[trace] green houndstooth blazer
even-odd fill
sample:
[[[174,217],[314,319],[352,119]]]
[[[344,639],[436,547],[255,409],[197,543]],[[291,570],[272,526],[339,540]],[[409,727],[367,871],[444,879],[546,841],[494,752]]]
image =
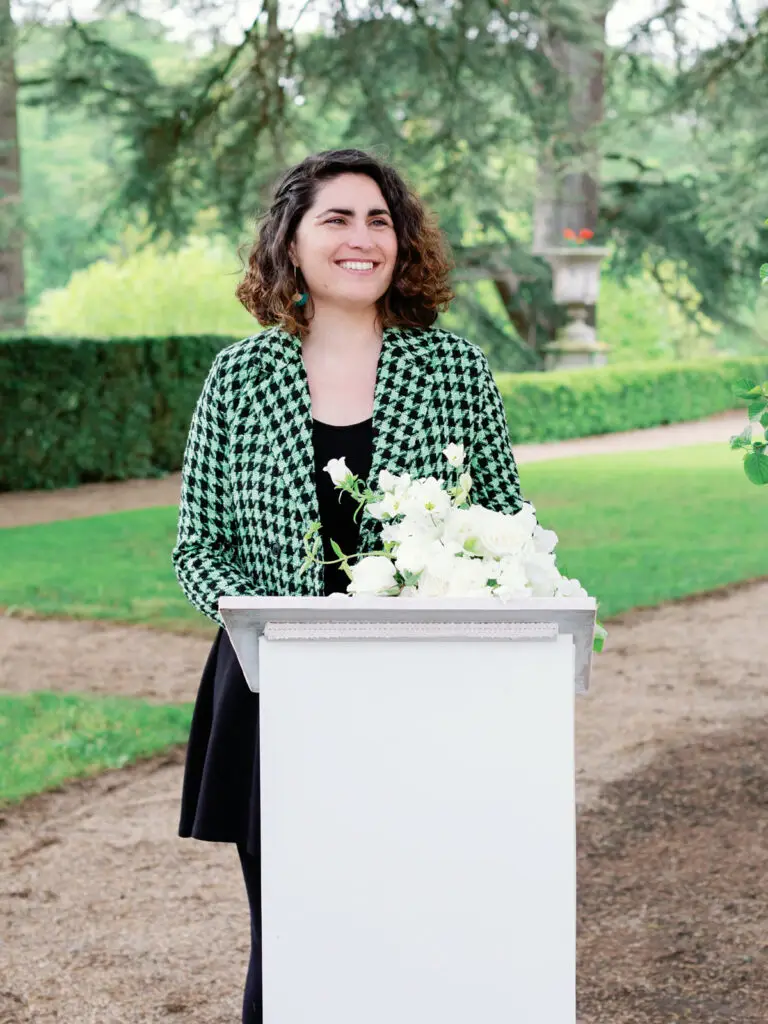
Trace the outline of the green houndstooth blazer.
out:
[[[177,539],[171,558],[180,586],[191,603],[221,626],[218,596],[278,595],[323,596],[323,566],[315,564],[299,576],[305,552],[302,538],[312,521],[320,520],[315,479],[310,392],[298,337],[278,328],[269,329],[224,348],[215,358],[195,408],[184,453]],[[471,500],[500,512],[516,512],[523,502],[502,399],[484,352],[476,345],[443,329],[386,328],[383,335],[374,391],[372,464],[366,484],[375,490],[381,468],[414,476],[447,476],[448,465],[441,451],[450,441],[465,445],[466,462],[473,477]],[[361,514],[360,551],[379,546],[380,521]]]

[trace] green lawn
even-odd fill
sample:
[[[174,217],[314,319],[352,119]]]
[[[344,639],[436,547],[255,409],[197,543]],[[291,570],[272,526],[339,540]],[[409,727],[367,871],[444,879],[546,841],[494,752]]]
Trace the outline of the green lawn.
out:
[[[108,696],[72,695],[47,692],[19,695],[0,694],[0,805],[17,802],[28,795],[52,788],[66,780],[95,774],[107,768],[117,768],[187,740],[193,705],[153,705],[141,700]]]
[[[578,578],[600,601],[601,619],[636,606],[648,605],[737,581],[768,575],[768,493],[747,481],[737,455],[724,444],[536,463],[520,467],[524,495],[535,503],[541,524],[556,530],[560,538],[557,550],[561,571]],[[211,633],[214,625],[189,605],[177,584],[169,561],[177,523],[175,508],[158,508],[27,527],[0,530],[0,605],[40,614],[114,620]]]
[[[601,620],[635,606],[650,605],[740,580],[768,576],[768,492],[748,482],[737,456],[725,444],[645,453],[590,457],[521,466],[523,494],[535,503],[541,523],[559,533],[558,559],[562,572],[577,577],[599,599]],[[176,526],[176,509],[159,508],[0,531],[0,606],[30,613],[122,621],[212,634],[216,627],[187,603],[175,580],[170,561]],[[28,695],[0,695],[0,804],[58,785],[63,780],[119,766],[187,740],[192,705],[160,706],[123,698],[36,693]]]

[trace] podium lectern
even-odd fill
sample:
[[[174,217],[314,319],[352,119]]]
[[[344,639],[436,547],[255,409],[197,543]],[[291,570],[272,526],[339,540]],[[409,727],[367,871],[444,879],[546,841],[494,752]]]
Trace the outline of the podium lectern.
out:
[[[333,596],[220,598],[219,608],[250,689],[260,694],[263,991],[265,1024],[575,1024],[576,882],[573,695],[588,688],[596,607],[593,599],[398,598]]]

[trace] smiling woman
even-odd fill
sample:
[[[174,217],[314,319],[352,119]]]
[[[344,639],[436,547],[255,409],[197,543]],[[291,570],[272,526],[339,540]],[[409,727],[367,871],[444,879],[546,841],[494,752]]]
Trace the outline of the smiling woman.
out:
[[[371,522],[354,521],[355,502],[340,502],[326,474],[332,460],[343,457],[360,479],[377,478],[384,467],[418,476],[439,475],[445,465],[441,452],[449,441],[465,444],[472,455],[476,494],[488,507],[515,512],[522,503],[501,397],[481,348],[433,325],[452,297],[448,281],[450,263],[440,230],[395,169],[361,150],[339,150],[312,155],[286,172],[278,184],[235,295],[267,330],[225,348],[215,359],[195,408],[184,456],[174,568],[187,598],[221,626],[202,673],[187,747],[179,836],[237,844],[251,912],[251,955],[243,1002],[243,1024],[262,1024],[261,957],[259,697],[248,688],[217,608],[221,595],[331,596],[349,585],[343,569],[332,571],[333,539],[351,559],[374,543]],[[302,572],[306,527],[320,520],[326,571]]]
[[[338,314],[343,311],[356,319],[355,348],[360,345],[360,315],[369,323],[366,333],[374,335],[386,327],[429,327],[454,296],[447,280],[452,266],[442,234],[422,203],[393,168],[360,150],[336,150],[310,156],[283,176],[250,252],[245,276],[235,292],[239,300],[262,324],[278,326],[305,339],[319,336],[328,316],[335,322],[334,336],[338,336]],[[297,292],[309,301],[297,304]]]

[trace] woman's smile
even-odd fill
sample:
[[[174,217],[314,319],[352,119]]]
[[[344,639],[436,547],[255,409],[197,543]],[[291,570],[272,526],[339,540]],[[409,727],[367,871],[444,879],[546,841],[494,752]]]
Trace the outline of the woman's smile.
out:
[[[371,274],[376,270],[379,265],[377,262],[369,260],[340,260],[335,264],[345,271],[357,274]]]

